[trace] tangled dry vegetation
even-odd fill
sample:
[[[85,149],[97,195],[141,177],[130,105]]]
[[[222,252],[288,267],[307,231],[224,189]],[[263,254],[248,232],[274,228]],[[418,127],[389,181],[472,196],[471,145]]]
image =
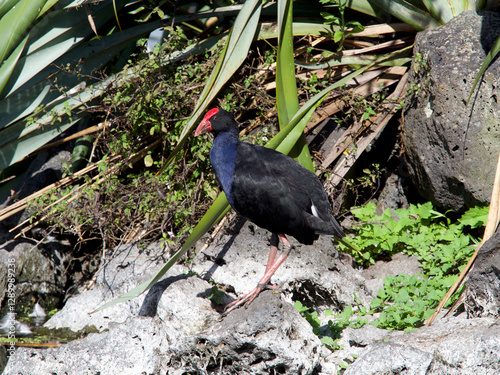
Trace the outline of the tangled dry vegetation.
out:
[[[54,187],[50,187],[33,197],[29,197],[33,216],[17,228],[21,235],[29,235],[29,229],[42,223],[51,231],[76,236],[80,245],[91,239],[100,238],[104,250],[134,240],[145,242],[163,239],[172,249],[179,246],[219,192],[208,161],[209,144],[199,139],[192,139],[166,170],[157,175],[165,159],[173,150],[186,120],[191,114],[205,82],[215,63],[221,47],[175,64],[160,65],[165,57],[191,43],[181,29],[177,29],[168,42],[152,54],[139,54],[123,69],[123,73],[101,102],[89,107],[96,132],[84,156],[90,166],[76,172],[68,165],[68,175]],[[318,109],[305,130],[315,160],[338,211],[348,195],[358,204],[372,196],[379,187],[380,167],[370,164],[357,176],[346,178],[346,174],[365,149],[401,105],[402,87],[401,80],[407,68],[391,66],[372,70],[355,82],[331,93]],[[249,142],[264,143],[278,131],[275,103],[275,47],[264,40],[256,43],[242,68],[231,80],[215,104],[233,112],[242,125],[241,137]],[[316,37],[296,38],[296,60],[304,62],[298,72],[299,101],[303,102],[351,70],[346,66],[330,67],[325,51],[334,49],[334,43],[328,36]],[[385,25],[386,30],[369,30],[345,41],[345,47],[352,51],[378,50],[388,52],[395,44],[385,42],[384,35],[389,39],[397,32],[404,36],[395,45],[399,47],[410,44],[413,33],[401,25],[401,31]],[[378,40],[364,36],[379,32]],[[334,119],[327,124],[321,122],[329,117]],[[399,82],[398,90],[391,89]],[[339,139],[337,133],[340,129],[342,133]]]

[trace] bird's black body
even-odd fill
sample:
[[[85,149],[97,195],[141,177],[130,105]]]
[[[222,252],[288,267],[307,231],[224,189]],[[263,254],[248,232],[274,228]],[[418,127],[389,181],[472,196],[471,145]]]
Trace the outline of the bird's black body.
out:
[[[291,235],[303,244],[312,244],[319,234],[329,234],[342,239],[345,235],[340,226],[331,213],[329,201],[321,183],[315,175],[288,156],[271,149],[239,141],[237,124],[231,114],[219,108],[207,121],[209,129],[216,134],[210,153],[210,159],[218,180],[234,210],[257,225],[274,233]],[[196,134],[201,133],[201,123]]]

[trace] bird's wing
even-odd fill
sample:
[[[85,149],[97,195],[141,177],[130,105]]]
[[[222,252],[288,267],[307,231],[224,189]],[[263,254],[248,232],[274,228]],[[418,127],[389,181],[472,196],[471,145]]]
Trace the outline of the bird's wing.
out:
[[[236,163],[232,193],[235,201],[235,209],[258,225],[273,231],[278,232],[286,226],[295,231],[302,231],[310,236],[314,233],[323,233],[334,234],[342,238],[343,233],[339,225],[332,216],[328,199],[321,183],[314,174],[303,167],[288,156],[270,149],[241,142],[238,148],[238,155]]]

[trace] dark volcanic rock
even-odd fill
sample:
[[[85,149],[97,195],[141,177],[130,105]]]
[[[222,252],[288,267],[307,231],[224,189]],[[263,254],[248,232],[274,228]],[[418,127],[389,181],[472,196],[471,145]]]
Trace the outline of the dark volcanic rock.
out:
[[[482,63],[500,32],[500,13],[465,11],[445,25],[419,33],[415,45],[415,55],[410,72],[409,87],[413,89],[413,95],[407,100],[404,117],[403,136],[409,172],[420,193],[427,199],[444,208],[459,211],[472,206],[489,202],[500,146],[500,107],[498,103],[500,96],[500,58],[493,62],[484,75],[476,93],[467,107],[466,102],[472,85]]]
[[[26,197],[55,182],[60,180],[65,170],[64,164],[70,162],[71,158],[71,152],[59,149],[48,152],[43,152],[37,155],[31,163],[22,177],[14,185],[9,188],[9,191],[0,196],[0,209],[5,208],[18,200]],[[14,234],[8,231],[16,226],[21,222],[29,218],[32,213],[30,210],[23,210],[1,221],[0,222],[0,239],[1,243],[13,238]]]
[[[500,313],[500,233],[497,232],[481,247],[473,267],[468,276],[466,287],[465,307],[468,317],[499,317]]]
[[[68,265],[68,246],[56,241],[46,241],[35,244],[28,242],[14,240],[3,243],[0,247],[0,304],[3,304],[6,300],[8,265],[13,265],[12,271],[14,272],[16,295],[17,301],[26,301],[33,296],[42,297],[53,300],[58,300],[63,298],[65,294],[68,281],[67,269]]]

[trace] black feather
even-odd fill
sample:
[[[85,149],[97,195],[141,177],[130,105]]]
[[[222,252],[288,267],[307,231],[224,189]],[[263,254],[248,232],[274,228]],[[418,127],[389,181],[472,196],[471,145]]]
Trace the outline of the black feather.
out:
[[[209,120],[216,137],[210,153],[210,158],[218,180],[225,192],[231,205],[236,212],[258,225],[274,233],[291,235],[303,244],[312,244],[319,234],[329,234],[341,239],[346,235],[331,213],[330,203],[321,183],[316,175],[288,156],[271,149],[239,141],[237,137],[237,124],[228,112],[220,110]]]

